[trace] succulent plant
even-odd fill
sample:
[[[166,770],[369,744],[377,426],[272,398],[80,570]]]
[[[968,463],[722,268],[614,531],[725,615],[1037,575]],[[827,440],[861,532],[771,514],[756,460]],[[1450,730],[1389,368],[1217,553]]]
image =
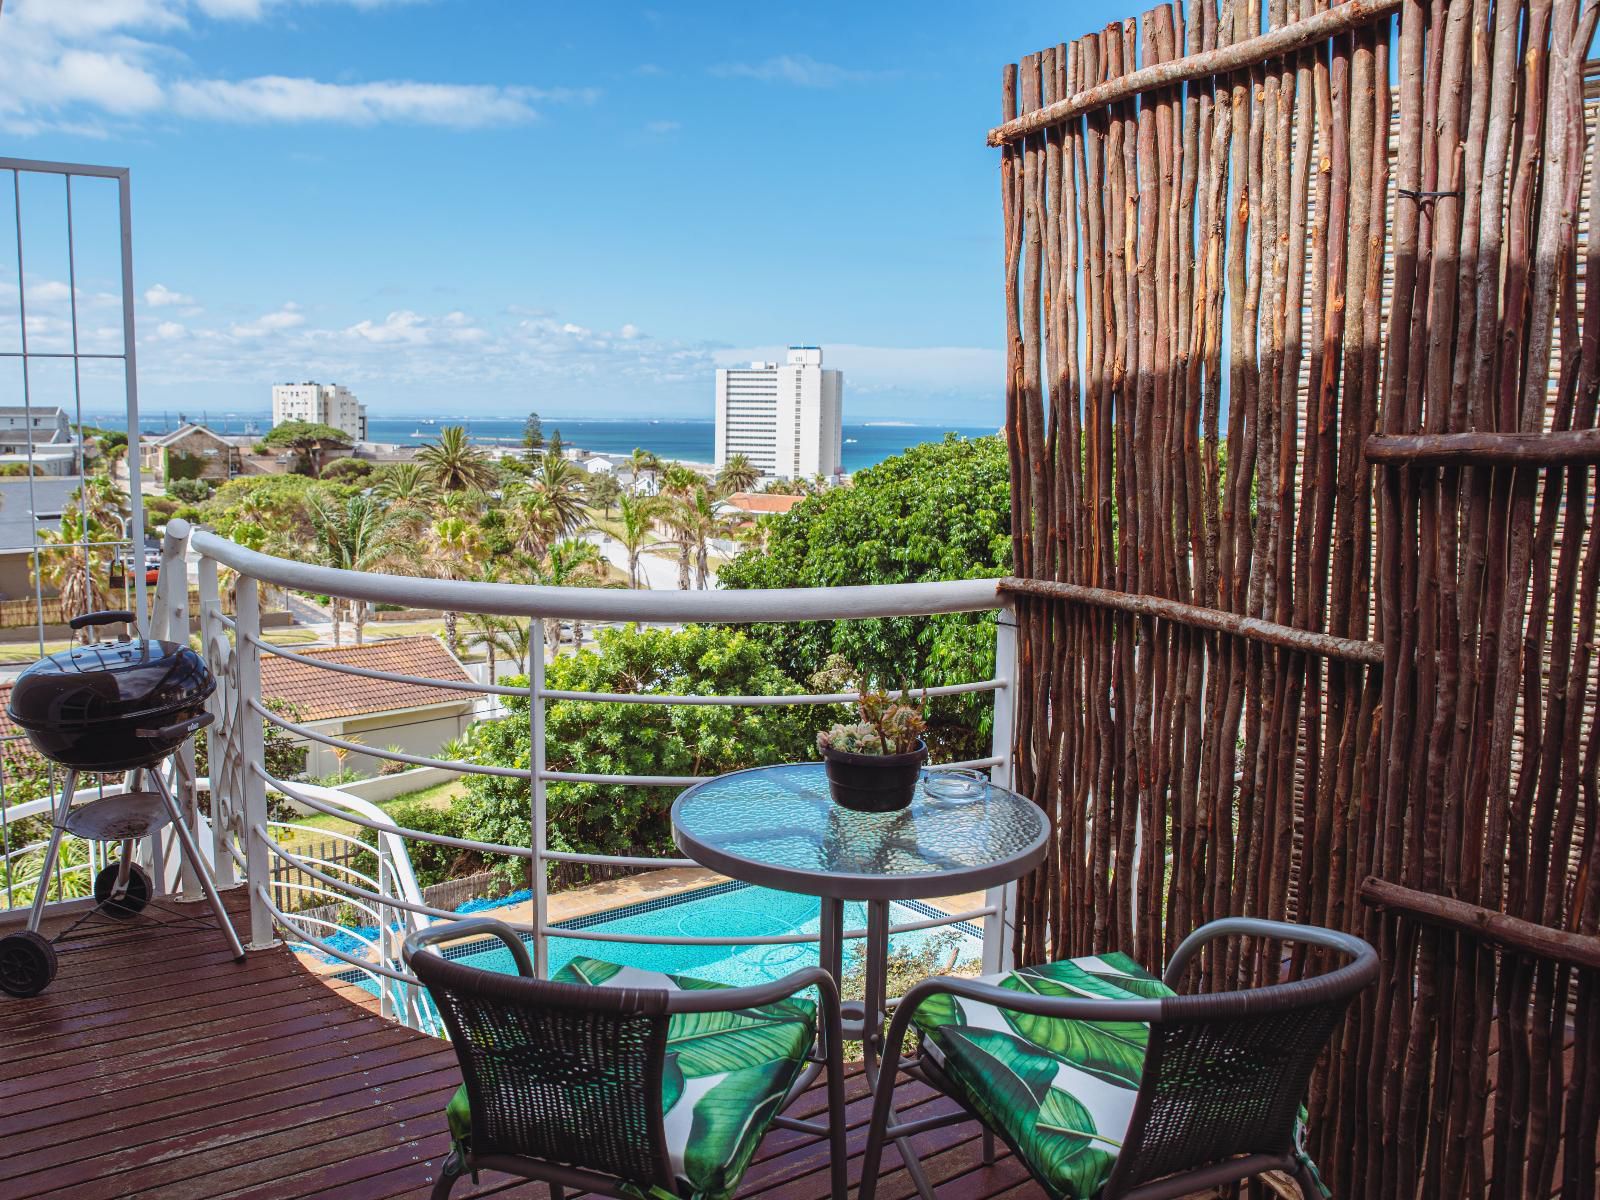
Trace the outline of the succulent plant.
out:
[[[900,754],[915,751],[922,740],[926,727],[923,709],[926,699],[925,692],[922,703],[911,702],[912,693],[908,687],[899,688],[899,695],[891,696],[886,689],[876,688],[840,654],[829,657],[822,670],[812,676],[811,683],[820,690],[857,691],[860,722],[839,723],[818,735],[818,749],[863,754]]]

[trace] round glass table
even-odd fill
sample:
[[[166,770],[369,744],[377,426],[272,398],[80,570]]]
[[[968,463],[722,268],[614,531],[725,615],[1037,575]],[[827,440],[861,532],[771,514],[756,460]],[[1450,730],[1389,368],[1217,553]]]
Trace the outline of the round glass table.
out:
[[[1044,856],[1050,825],[1043,811],[1026,798],[992,783],[980,788],[977,797],[956,799],[929,794],[925,772],[910,808],[890,813],[863,813],[842,808],[831,801],[823,763],[806,763],[749,769],[706,780],[681,793],[670,812],[674,838],[682,853],[709,868],[742,882],[820,897],[820,962],[836,981],[841,981],[844,901],[867,902],[865,1001],[846,1007],[846,1038],[864,1041],[869,1078],[875,1081],[877,1052],[884,1017],[890,901],[955,895],[1006,884],[1029,872]]]

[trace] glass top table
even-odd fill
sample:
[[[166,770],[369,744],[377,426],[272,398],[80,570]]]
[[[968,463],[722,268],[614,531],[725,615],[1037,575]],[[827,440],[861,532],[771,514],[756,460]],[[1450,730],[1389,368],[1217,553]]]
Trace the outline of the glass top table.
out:
[[[838,986],[844,984],[845,901],[866,901],[864,999],[843,1003],[845,1040],[862,1041],[869,1088],[875,1090],[885,1016],[891,901],[944,897],[1004,886],[1032,870],[1044,857],[1050,829],[1048,817],[1028,799],[996,784],[986,784],[976,797],[957,799],[929,794],[924,774],[909,808],[891,813],[862,813],[843,808],[832,802],[822,762],[753,768],[702,781],[679,795],[670,812],[674,839],[684,854],[706,867],[746,883],[819,897],[819,960]]]
[[[744,881],[783,890],[838,899],[877,901],[935,897],[979,890],[1016,880],[1043,858],[1050,825],[1043,812],[1028,799],[992,783],[975,799],[949,799],[928,794],[925,775],[909,808],[891,813],[861,813],[843,808],[832,802],[822,762],[748,769],[701,782],[680,794],[671,812],[673,835],[681,851],[705,866]]]

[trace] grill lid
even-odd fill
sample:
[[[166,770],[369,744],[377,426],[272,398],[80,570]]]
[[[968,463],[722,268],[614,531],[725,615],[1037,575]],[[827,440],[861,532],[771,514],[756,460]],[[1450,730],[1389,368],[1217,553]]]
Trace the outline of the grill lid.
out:
[[[188,646],[155,639],[134,639],[77,646],[45,657],[28,668],[15,680],[7,710],[12,720],[25,730],[56,730],[66,726],[83,727],[146,718],[201,704],[215,689],[215,681],[202,658]]]

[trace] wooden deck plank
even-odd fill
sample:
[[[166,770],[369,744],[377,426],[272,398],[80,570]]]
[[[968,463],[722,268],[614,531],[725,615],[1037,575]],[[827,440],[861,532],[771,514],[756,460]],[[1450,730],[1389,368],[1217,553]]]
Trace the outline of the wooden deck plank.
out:
[[[284,947],[252,953],[244,965],[234,965],[221,941],[200,931],[155,929],[148,940],[77,948],[65,958],[56,984],[39,998],[0,1001],[0,1190],[7,1200],[312,1200],[425,1200],[449,1147],[442,1112],[460,1077],[447,1044],[384,1020],[364,994],[320,982]],[[916,1144],[943,1200],[1022,1200],[1040,1195],[1009,1155],[985,1167],[977,1125],[970,1123],[921,1135]],[[828,1143],[804,1132],[776,1129],[765,1139],[741,1189],[741,1200],[824,1200],[830,1187]],[[858,1179],[870,1110],[864,1074],[858,1063],[847,1069],[846,1096],[851,1178]],[[458,1183],[453,1200],[550,1200],[545,1185],[485,1173],[481,1184]],[[898,1092],[903,1115],[926,1116],[952,1104],[922,1084],[907,1081]],[[893,1146],[884,1161],[883,1200],[906,1200],[915,1192]],[[799,1098],[789,1114],[804,1119],[826,1113],[826,1091],[818,1085]],[[241,926],[246,912],[242,888],[226,897]]]

